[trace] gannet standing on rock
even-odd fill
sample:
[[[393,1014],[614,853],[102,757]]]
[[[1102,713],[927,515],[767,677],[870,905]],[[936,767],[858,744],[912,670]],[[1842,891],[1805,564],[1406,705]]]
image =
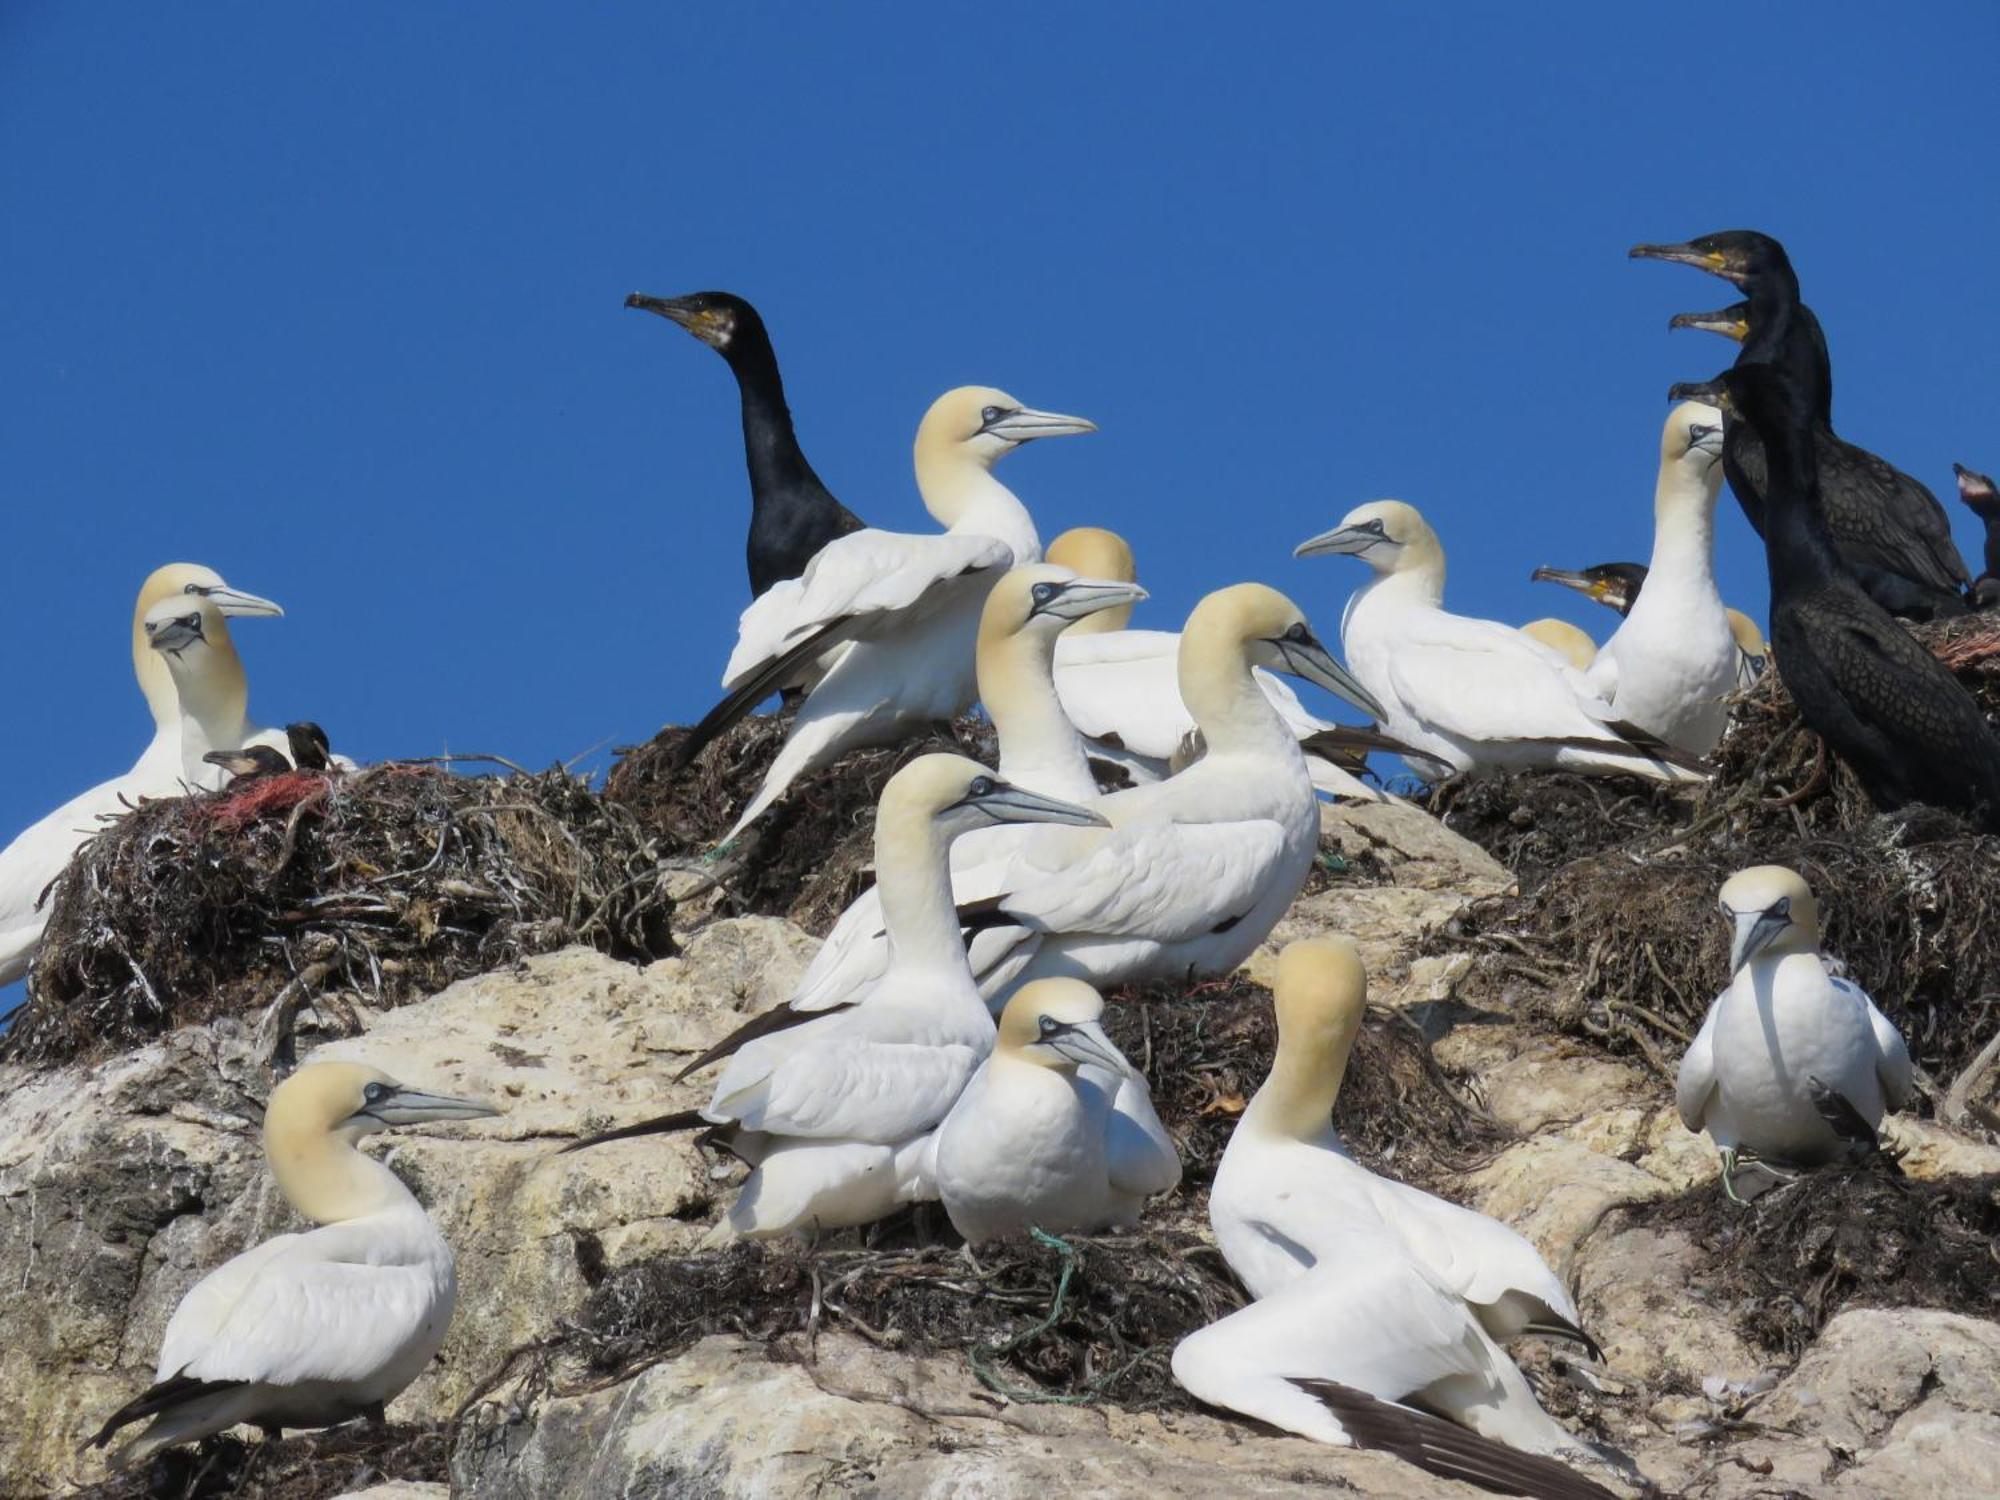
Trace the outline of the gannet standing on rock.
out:
[[[61,872],[77,848],[100,829],[105,818],[118,816],[142,798],[180,795],[185,784],[212,785],[220,778],[195,755],[192,775],[184,754],[181,697],[165,658],[153,648],[145,623],[162,602],[194,608],[205,602],[215,612],[211,633],[228,642],[224,616],[275,616],[284,613],[274,602],[231,588],[213,570],[193,564],[172,564],[156,570],[143,583],[132,618],[133,668],[155,723],[154,736],[130,770],[73,798],[16,836],[0,853],[0,986],[23,977],[46,924],[47,911],[36,909],[42,893]],[[256,726],[244,718],[241,732],[254,738]],[[228,656],[241,680],[241,667],[231,645]],[[244,739],[220,748],[236,748]]]
[[[1121,1128],[1106,1089],[1088,1075],[1130,1077],[1133,1069],[1099,1026],[1104,1001],[1090,985],[1072,979],[1048,979],[1026,986],[1010,999],[1000,1020],[995,1048],[936,1132],[934,1172],[938,1194],[955,1228],[971,1243],[1018,1236],[1035,1227],[1054,1234],[1132,1227],[1148,1197],[1171,1190],[1181,1178],[1178,1156],[1147,1103],[1152,1132]]]
[[[1182,1341],[1172,1359],[1176,1380],[1198,1398],[1323,1442],[1346,1445],[1357,1440],[1342,1417],[1355,1408],[1381,1418],[1352,1392],[1438,1414],[1500,1445],[1444,1441],[1407,1410],[1368,1446],[1386,1446],[1409,1461],[1514,1494],[1603,1497],[1609,1492],[1542,1456],[1581,1450],[1582,1444],[1546,1414],[1501,1344],[1525,1332],[1546,1332],[1585,1343],[1570,1295],[1526,1239],[1493,1219],[1369,1172],[1351,1158],[1330,1119],[1366,1006],[1366,980],[1359,956],[1345,939],[1294,942],[1281,955],[1276,987],[1279,1041],[1269,1076],[1239,1119],[1210,1191],[1210,1217],[1218,1246],[1256,1302]]]
[[[1085,419],[1036,411],[989,387],[961,387],[938,398],[919,426],[914,453],[918,484],[926,509],[948,530],[922,536],[865,529],[834,539],[816,555],[802,577],[775,585],[746,608],[723,683],[729,695],[692,731],[679,752],[682,764],[811,662],[842,642],[852,645],[806,695],[779,755],[727,837],[741,833],[799,776],[857,748],[889,743],[964,711],[975,697],[973,648],[981,606],[995,579],[1009,567],[1039,560],[1039,543],[1031,516],[990,470],[1000,459],[1034,438],[1095,431]]]
[[[1356,508],[1336,527],[1299,545],[1297,557],[1336,554],[1360,557],[1376,575],[1351,597],[1342,622],[1343,652],[1356,676],[1383,706],[1381,729],[1419,752],[1415,773],[1545,767],[1680,780],[1700,778],[1690,758],[1651,741],[1633,726],[1623,723],[1560,654],[1496,622],[1456,615],[1444,610],[1445,556],[1437,536],[1414,506],[1385,499]]]
[[[948,873],[948,846],[962,833],[1004,821],[1100,825],[1103,819],[1083,808],[1012,786],[979,764],[953,754],[919,756],[888,780],[877,808],[875,854],[882,913],[892,957],[888,968],[855,1004],[827,1014],[783,1010],[750,1025],[723,1045],[736,1047],[707,1108],[664,1116],[574,1143],[569,1150],[638,1135],[713,1125],[724,1127],[726,1143],[754,1168],[712,1241],[872,1223],[913,1198],[934,1196],[921,1171],[931,1132],[945,1116],[993,1045],[995,1025],[969,971]]]
[[[383,1406],[417,1378],[444,1343],[457,1290],[452,1251],[415,1197],[390,1169],[355,1149],[360,1138],[398,1125],[493,1116],[488,1105],[410,1090],[370,1066],[331,1062],[306,1065],[272,1090],[263,1124],[266,1157],[280,1190],[295,1209],[322,1227],[274,1237],[211,1271],[182,1298],[164,1332],[154,1385],[111,1416],[90,1442],[102,1448],[120,1428],[150,1416],[151,1424],[110,1456],[112,1469],[124,1468],[170,1445],[193,1442],[243,1423],[276,1435],[286,1427],[323,1428],[362,1414],[380,1421]]]
[[[1904,1039],[1859,986],[1830,973],[1820,952],[1818,902],[1803,877],[1783,866],[1756,866],[1732,875],[1719,892],[1720,913],[1731,928],[1730,982],[1713,1003],[1678,1072],[1677,1098],[1680,1115],[1690,1131],[1707,1131],[1721,1152],[1724,1189],[1733,1200],[1738,1154],[1747,1152],[1765,1166],[1813,1166],[1872,1151],[1884,1110],[1900,1107],[1913,1091],[1913,1064]]]

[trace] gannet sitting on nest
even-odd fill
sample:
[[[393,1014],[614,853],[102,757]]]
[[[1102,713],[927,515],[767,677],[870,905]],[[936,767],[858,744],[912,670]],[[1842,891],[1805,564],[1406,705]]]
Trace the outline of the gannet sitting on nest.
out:
[[[1732,875],[1719,894],[1720,911],[1732,930],[1729,985],[1714,1002],[1680,1066],[1676,1095],[1681,1116],[1690,1131],[1707,1131],[1721,1152],[1725,1192],[1733,1198],[1738,1153],[1753,1154],[1764,1166],[1813,1166],[1874,1150],[1883,1113],[1906,1102],[1913,1088],[1913,1064],[1903,1037],[1858,985],[1829,973],[1820,951],[1817,901],[1803,877],[1783,866],[1756,866]]]
[[[1000,459],[1035,438],[1095,431],[1085,419],[1032,410],[991,387],[962,387],[937,398],[919,426],[914,453],[917,482],[927,511],[947,529],[941,534],[905,534],[868,528],[835,538],[815,555],[800,578],[777,582],[742,612],[738,640],[722,681],[729,694],[693,729],[678,753],[685,765],[711,740],[837,645],[849,647],[811,688],[760,787],[726,837],[733,838],[781,796],[794,779],[854,749],[893,742],[965,710],[974,698],[973,647],[981,606],[994,581],[1010,566],[1039,560],[1039,541],[1028,510],[990,471]]]
[[[759,1018],[683,1071],[732,1053],[707,1108],[671,1114],[573,1143],[572,1150],[619,1138],[710,1125],[753,1170],[710,1242],[866,1224],[917,1198],[935,1195],[920,1171],[929,1139],[993,1045],[995,1026],[970,974],[948,874],[948,845],[967,831],[1007,821],[1099,825],[1104,820],[1086,809],[1016,787],[960,755],[919,756],[888,780],[876,811],[876,869],[892,962],[857,1004],[824,1015],[781,1009]]]
[[[101,1448],[123,1427],[150,1416],[152,1424],[113,1452],[109,1466],[121,1469],[173,1444],[193,1442],[239,1424],[254,1424],[274,1436],[287,1427],[322,1428],[362,1414],[380,1422],[383,1406],[417,1378],[443,1345],[457,1290],[452,1251],[418,1201],[390,1169],[355,1149],[360,1138],[402,1124],[493,1116],[487,1105],[409,1090],[371,1067],[331,1062],[304,1066],[272,1090],[263,1133],[267,1160],[285,1199],[321,1228],[274,1237],[213,1270],[186,1294],[166,1326],[154,1385],[113,1414],[90,1441]]]
[[[1183,1340],[1172,1358],[1174,1377],[1197,1398],[1323,1442],[1385,1447],[1419,1466],[1516,1494],[1605,1497],[1609,1492],[1542,1455],[1581,1451],[1582,1444],[1545,1413],[1501,1343],[1531,1330],[1585,1342],[1570,1295],[1526,1239],[1497,1221],[1367,1171],[1350,1157],[1330,1119],[1366,1006],[1366,975],[1351,943],[1337,939],[1294,942],[1281,953],[1275,994],[1280,1038],[1269,1076],[1237,1123],[1210,1192],[1210,1217],[1218,1246],[1256,1302]],[[1478,1442],[1436,1420],[1445,1417],[1492,1442]]]
[[[23,831],[0,852],[0,986],[21,979],[40,940],[48,912],[37,909],[40,897],[82,843],[99,831],[105,819],[119,815],[143,798],[180,795],[185,785],[208,786],[218,783],[219,773],[201,763],[208,748],[239,748],[260,733],[243,709],[248,697],[240,662],[229,639],[224,616],[281,616],[282,610],[271,601],[231,588],[213,570],[193,564],[172,564],[154,571],[141,588],[132,623],[134,672],[156,724],[153,738],[130,770],[75,797]],[[183,747],[183,703],[166,658],[154,648],[145,623],[162,603],[194,612],[205,604],[210,610],[209,632],[216,648],[213,670],[234,677],[229,690],[241,697],[229,731],[214,727],[221,741],[200,744],[190,763]],[[196,726],[195,739],[209,732]]]
[[[1064,711],[1090,743],[1090,754],[1120,767],[1137,783],[1158,781],[1196,759],[1203,747],[1193,719],[1178,691],[1177,664],[1180,639],[1178,632],[1128,629],[1131,608],[1099,614],[1065,632],[1056,645],[1055,684]],[[1317,788],[1337,798],[1383,801],[1387,795],[1350,772],[1338,742],[1347,728],[1311,714],[1284,680],[1259,667],[1253,674],[1258,685],[1299,740],[1308,745],[1307,764]],[[1101,528],[1083,527],[1064,532],[1047,548],[1048,559],[1090,577],[1131,581],[1137,579],[1132,549],[1120,535]],[[1324,742],[1327,753],[1315,753],[1314,739]]]
[[[936,1132],[933,1171],[937,1192],[955,1228],[971,1243],[1023,1235],[1033,1227],[1053,1234],[1133,1227],[1147,1198],[1171,1190],[1181,1178],[1178,1154],[1147,1101],[1143,1123],[1113,1113],[1110,1092],[1096,1079],[1132,1077],[1134,1070],[1099,1026],[1104,1001],[1088,984],[1072,979],[1047,979],[1024,987],[1007,1003],[994,1049]]]
[[[1433,778],[1442,770],[1557,768],[1681,780],[1700,779],[1698,763],[1622,722],[1560,654],[1499,623],[1451,614],[1442,607],[1446,558],[1436,534],[1413,506],[1386,499],[1355,508],[1338,526],[1299,545],[1295,555],[1341,554],[1363,559],[1376,575],[1350,598],[1342,624],[1343,651],[1357,677],[1383,706],[1381,729],[1419,752],[1412,771]]]

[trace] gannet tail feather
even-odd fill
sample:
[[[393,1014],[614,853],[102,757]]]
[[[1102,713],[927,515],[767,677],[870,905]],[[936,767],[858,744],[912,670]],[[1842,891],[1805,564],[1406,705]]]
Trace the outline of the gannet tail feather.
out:
[[[1593,1337],[1578,1325],[1551,1312],[1545,1315],[1538,1316],[1524,1325],[1523,1332],[1575,1344],[1584,1349],[1594,1361],[1602,1363],[1604,1358],[1602,1348]]]
[[[650,1134],[671,1133],[699,1128],[713,1124],[697,1108],[674,1112],[594,1135],[580,1138],[561,1148],[557,1154],[567,1154],[613,1141]]]
[[[1580,1475],[1558,1460],[1521,1452],[1442,1418],[1381,1400],[1351,1386],[1327,1380],[1300,1379],[1293,1382],[1323,1402],[1361,1449],[1384,1450],[1426,1471],[1498,1494],[1530,1497],[1534,1500],[1614,1500],[1614,1492]]]
[[[1877,1131],[1845,1095],[1816,1076],[1808,1075],[1806,1082],[1808,1094],[1816,1112],[1841,1140],[1862,1154],[1872,1153],[1881,1147]]]
[[[1300,741],[1302,751],[1335,761],[1374,751],[1403,755],[1418,755],[1422,752],[1376,729],[1339,725],[1315,733]]]
[[[241,1388],[249,1382],[238,1380],[212,1381],[181,1374],[156,1383],[111,1414],[96,1433],[79,1446],[79,1450],[92,1447],[102,1448],[123,1427],[205,1397]]]
[[[1606,722],[1606,728],[1615,731],[1624,738],[1577,736],[1534,736],[1511,739],[1509,743],[1542,745],[1590,751],[1642,761],[1662,763],[1684,771],[1705,776],[1712,775],[1715,768],[1711,763],[1646,736],[1634,726]]]
[[[852,616],[844,616],[825,624],[751,672],[699,721],[675,753],[674,767],[679,770],[692,762],[708,744],[748,714],[758,704],[788,682],[799,667],[833,645],[855,623]]]
[[[801,1010],[786,1006],[778,1006],[754,1016],[686,1065],[673,1078],[677,1084],[705,1067],[731,1056],[751,1041],[852,1008],[853,1001],[815,1010]]]

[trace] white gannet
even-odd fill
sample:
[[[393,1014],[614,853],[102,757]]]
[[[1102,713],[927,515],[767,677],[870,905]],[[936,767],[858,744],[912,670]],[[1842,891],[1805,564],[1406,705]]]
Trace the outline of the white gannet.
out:
[[[735,1047],[708,1106],[640,1123],[576,1143],[569,1150],[606,1140],[706,1124],[726,1127],[728,1146],[754,1168],[713,1238],[774,1236],[798,1230],[831,1229],[869,1223],[917,1197],[934,1195],[920,1171],[929,1139],[993,1045],[995,1025],[970,973],[948,874],[949,843],[968,831],[1006,821],[1100,825],[1103,819],[1083,808],[1021,789],[965,757],[932,753],[915,759],[889,779],[877,807],[875,852],[881,908],[893,957],[885,972],[853,1005],[825,1014],[782,1011],[754,1022],[710,1055]]]
[[[1543,617],[1518,627],[1522,635],[1556,651],[1576,670],[1587,672],[1597,654],[1597,644],[1588,633],[1570,622],[1556,617]]]
[[[1913,1089],[1913,1064],[1903,1037],[1858,985],[1829,973],[1820,952],[1818,902],[1801,876],[1784,866],[1758,866],[1739,871],[1722,886],[1718,906],[1732,930],[1730,983],[1715,1000],[1680,1066],[1677,1087],[1679,1113],[1690,1131],[1708,1132],[1722,1155],[1724,1188],[1733,1199],[1737,1155],[1752,1154],[1764,1165],[1816,1165],[1871,1149],[1884,1111],[1904,1104]]]
[[[121,1469],[173,1444],[193,1442],[241,1423],[275,1434],[287,1427],[326,1427],[363,1414],[379,1421],[382,1407],[418,1377],[445,1341],[457,1289],[452,1251],[416,1198],[389,1168],[356,1149],[361,1137],[399,1125],[496,1115],[487,1105],[411,1090],[375,1068],[331,1061],[304,1066],[271,1091],[264,1122],[265,1154],[280,1190],[295,1209],[321,1228],[276,1236],[211,1271],[184,1296],[166,1327],[153,1386],[111,1415],[91,1441],[102,1448],[120,1428],[150,1416],[151,1424],[112,1453],[110,1467]]]
[[[1178,632],[1129,629],[1130,607],[1096,616],[1064,633],[1055,650],[1055,684],[1065,713],[1089,742],[1090,754],[1123,768],[1136,784],[1158,781],[1199,757],[1202,747],[1195,723],[1180,695],[1177,682]],[[1309,713],[1287,682],[1260,667],[1252,675],[1296,737],[1308,746],[1307,763],[1316,787],[1332,796],[1371,801],[1385,800],[1386,794],[1364,782],[1339,762],[1351,757],[1329,748],[1326,754],[1314,753],[1311,740],[1342,735],[1346,728]],[[1131,546],[1118,534],[1102,528],[1080,527],[1061,534],[1047,548],[1047,559],[1089,577],[1135,582],[1136,568]]]
[[[1176,1150],[1147,1103],[1151,1131],[1121,1127],[1105,1088],[1089,1076],[1129,1077],[1134,1070],[1099,1026],[1104,1001],[1089,985],[1073,979],[1048,979],[1023,987],[1009,1001],[1000,1020],[995,1047],[935,1133],[935,1188],[955,1228],[971,1243],[1018,1236],[1035,1227],[1053,1234],[1133,1227],[1147,1198],[1177,1186],[1181,1168]]]
[[[1499,623],[1450,613],[1443,608],[1445,553],[1435,533],[1413,506],[1385,499],[1356,508],[1336,527],[1301,543],[1295,555],[1343,554],[1361,558],[1375,574],[1351,597],[1342,620],[1342,649],[1354,673],[1383,706],[1381,729],[1420,752],[1412,771],[1433,778],[1440,771],[1547,767],[1681,779],[1700,778],[1686,756],[1642,740],[1643,733],[1623,723],[1560,654]]]
[[[1629,615],[1646,582],[1648,567],[1627,561],[1592,565],[1581,570],[1564,570],[1546,566],[1535,568],[1530,580],[1553,582],[1572,589],[1618,613],[1621,619]],[[1766,665],[1768,650],[1761,630],[1748,615],[1730,606],[1724,610],[1738,647],[1737,687],[1751,686]],[[1578,665],[1585,666],[1596,656],[1593,644],[1587,659]],[[1538,624],[1567,625],[1567,621],[1534,622]],[[1580,638],[1588,641],[1588,636],[1578,631]],[[1534,633],[1528,626],[1522,630]]]
[[[1644,584],[1616,631],[1598,651],[1585,676],[1593,691],[1610,704],[1614,717],[1692,755],[1708,755],[1719,742],[1728,721],[1727,697],[1736,690],[1741,655],[1713,575],[1714,515],[1721,482],[1722,413],[1700,402],[1681,402],[1670,411],[1663,427],[1654,508],[1654,545]]]
[[[132,619],[133,668],[155,723],[154,736],[130,770],[71,799],[16,836],[0,853],[0,986],[23,977],[46,924],[47,911],[36,909],[42,893],[82,843],[100,830],[104,819],[118,815],[142,798],[179,795],[185,779],[212,785],[217,773],[201,766],[189,779],[183,744],[181,699],[166,661],[152,646],[144,624],[149,614],[163,602],[206,603],[215,611],[218,639],[228,640],[222,616],[276,616],[283,612],[274,602],[231,588],[213,570],[193,564],[174,564],[155,570],[143,583]]]
[[[1529,1330],[1585,1341],[1568,1292],[1525,1238],[1491,1218],[1370,1172],[1350,1157],[1330,1118],[1366,1007],[1366,977],[1358,954],[1346,939],[1296,941],[1280,955],[1276,992],[1279,1040],[1271,1071],[1238,1122],[1210,1190],[1210,1217],[1218,1246],[1256,1302],[1182,1341],[1171,1361],[1176,1379],[1197,1398],[1327,1443],[1354,1441],[1319,1385],[1354,1388],[1383,1401],[1416,1405],[1526,1453],[1553,1454],[1582,1446],[1543,1410],[1501,1343]]]
[[[1729,607],[1726,611],[1738,650],[1737,685],[1739,689],[1747,688],[1755,683],[1767,665],[1769,658],[1769,648],[1763,633],[1754,620],[1742,611]]]
[[[682,763],[806,667],[845,643],[846,649],[807,693],[780,752],[728,836],[732,838],[770,806],[797,777],[859,747],[888,743],[964,711],[974,699],[973,646],[981,605],[994,580],[1008,567],[1040,559],[1039,539],[1028,511],[992,474],[994,464],[1021,445],[1037,438],[1095,431],[1085,419],[1028,409],[1002,391],[963,386],[937,398],[919,426],[913,453],[918,486],[926,510],[947,529],[941,534],[896,533],[868,528],[835,538],[815,554],[801,577],[777,582],[742,612],[737,642],[722,681],[729,694],[692,731],[679,752]]]

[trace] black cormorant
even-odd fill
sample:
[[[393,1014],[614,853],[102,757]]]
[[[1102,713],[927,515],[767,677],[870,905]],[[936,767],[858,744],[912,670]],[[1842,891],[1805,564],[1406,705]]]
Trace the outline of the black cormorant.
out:
[[[1572,571],[1539,566],[1531,575],[1531,581],[1553,582],[1575,590],[1625,616],[1638,597],[1649,571],[1647,565],[1631,562],[1613,562]]]
[[[1820,510],[1812,397],[1786,370],[1774,365],[1741,363],[1709,383],[1674,386],[1672,398],[1708,400],[1756,431],[1768,461],[1764,499],[1771,603],[1770,636],[1777,667],[1807,726],[1854,770],[1874,804],[1886,810],[1919,801],[1960,810],[1989,830],[2000,831],[2000,741],[1974,700],[1941,663],[1863,589],[1841,562]]]
[[[800,449],[784,394],[778,363],[762,318],[748,301],[729,293],[710,291],[666,299],[633,292],[625,304],[672,320],[721,355],[729,364],[739,384],[746,461],[752,494],[752,515],[747,545],[748,567],[753,595],[761,595],[775,583],[801,575],[812,558],[829,540],[863,528],[865,523],[828,492]]]
[[[1805,392],[1814,418],[1824,516],[1838,549],[1857,578],[1888,611],[1916,620],[1963,613],[1968,572],[1953,542],[1946,512],[1929,489],[1876,455],[1838,438],[1831,425],[1831,363],[1819,321],[1800,299],[1797,277],[1780,242],[1754,231],[1732,229],[1678,245],[1639,245],[1630,255],[1693,265],[1742,287],[1748,299],[1718,313],[1678,315],[1669,327],[1694,327],[1725,334],[1743,343],[1737,364],[1765,363],[1782,367]],[[1754,433],[1730,423],[1724,444],[1724,471],[1750,522],[1761,534],[1765,461]]]
[[[1983,573],[1972,585],[1971,597],[1974,608],[1984,610],[2000,607],[2000,492],[1991,478],[1955,463],[1953,466],[1960,500],[1981,519],[1984,528]]]
[[[293,762],[299,770],[326,771],[333,769],[329,739],[325,732],[317,723],[310,721],[299,721],[286,726],[285,730]]]

